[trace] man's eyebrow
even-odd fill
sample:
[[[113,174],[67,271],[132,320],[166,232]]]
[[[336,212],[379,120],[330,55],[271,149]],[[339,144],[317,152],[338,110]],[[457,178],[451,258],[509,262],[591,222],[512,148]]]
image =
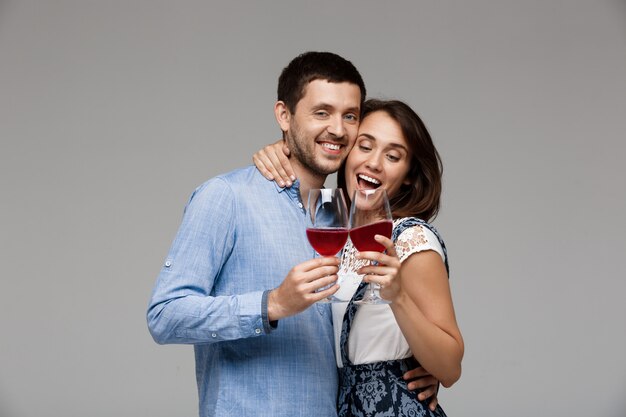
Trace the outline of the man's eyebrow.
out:
[[[313,108],[333,108],[333,106],[331,104],[323,102],[321,102],[314,105]]]

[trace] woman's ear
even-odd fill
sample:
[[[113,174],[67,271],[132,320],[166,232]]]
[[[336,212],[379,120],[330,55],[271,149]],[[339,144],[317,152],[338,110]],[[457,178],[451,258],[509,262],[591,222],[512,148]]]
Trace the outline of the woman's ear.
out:
[[[282,131],[285,132],[289,130],[290,124],[291,114],[286,104],[282,101],[277,101],[275,104],[274,111],[276,119]]]

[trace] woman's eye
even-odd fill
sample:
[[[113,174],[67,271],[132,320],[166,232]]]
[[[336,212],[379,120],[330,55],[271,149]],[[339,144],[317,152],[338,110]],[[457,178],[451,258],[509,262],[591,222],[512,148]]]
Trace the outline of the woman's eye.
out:
[[[359,145],[359,149],[362,151],[370,151],[371,149],[371,147],[364,145]]]
[[[387,157],[390,161],[395,162],[401,161],[399,160],[402,159],[398,156],[390,154],[388,154]]]

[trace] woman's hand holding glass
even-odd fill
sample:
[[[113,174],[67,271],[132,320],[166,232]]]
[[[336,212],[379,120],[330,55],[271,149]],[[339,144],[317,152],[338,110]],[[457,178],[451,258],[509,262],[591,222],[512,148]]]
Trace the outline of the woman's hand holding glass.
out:
[[[362,280],[371,284],[378,284],[380,297],[389,302],[393,302],[401,294],[400,275],[400,270],[401,264],[397,256],[394,243],[388,238],[381,235],[375,235],[374,240],[386,248],[384,253],[373,251],[358,252],[357,258],[362,259],[370,260],[371,264],[360,268],[356,273],[364,275]]]
[[[393,224],[391,211],[388,197],[384,188],[378,188],[376,189],[358,189],[354,191],[350,214],[350,238],[356,249],[360,252],[384,252],[386,248],[375,236],[391,238],[392,234]],[[391,301],[380,297],[378,293],[378,286],[376,282],[368,283],[367,289],[363,297],[355,302],[357,304],[387,304]]]

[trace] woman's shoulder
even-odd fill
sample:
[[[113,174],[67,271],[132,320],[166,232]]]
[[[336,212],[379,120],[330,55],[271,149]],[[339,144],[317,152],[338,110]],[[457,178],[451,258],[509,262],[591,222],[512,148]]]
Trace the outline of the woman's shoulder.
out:
[[[421,219],[413,217],[405,217],[394,220],[394,239],[398,256],[400,261],[404,261],[411,254],[427,250],[432,250],[440,254],[444,262],[446,258],[445,246],[437,230],[429,223]]]
[[[424,230],[433,234],[437,237],[437,240],[442,240],[440,234],[434,226],[428,222],[422,219],[415,217],[403,217],[394,219],[393,224],[393,233],[395,238],[400,235],[409,229]]]

